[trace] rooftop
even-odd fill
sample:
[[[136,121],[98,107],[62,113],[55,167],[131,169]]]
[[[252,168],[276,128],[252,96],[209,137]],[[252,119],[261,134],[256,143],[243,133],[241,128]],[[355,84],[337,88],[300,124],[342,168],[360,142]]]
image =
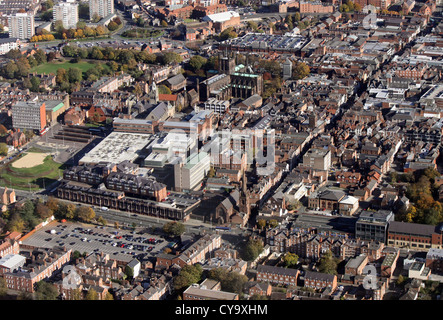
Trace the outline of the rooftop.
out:
[[[142,149],[150,143],[153,139],[152,135],[148,134],[140,134],[120,132],[113,132],[90,151],[84,155],[85,156],[78,161],[82,164],[89,163],[93,164],[102,162],[105,163],[120,163],[126,160],[132,162],[138,158]]]

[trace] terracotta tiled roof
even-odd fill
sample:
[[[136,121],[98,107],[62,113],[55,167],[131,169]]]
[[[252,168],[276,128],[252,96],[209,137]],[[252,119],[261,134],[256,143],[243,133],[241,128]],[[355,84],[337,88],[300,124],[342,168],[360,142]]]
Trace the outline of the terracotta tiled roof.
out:
[[[177,95],[171,94],[159,94],[159,100],[162,101],[176,101],[177,99]]]

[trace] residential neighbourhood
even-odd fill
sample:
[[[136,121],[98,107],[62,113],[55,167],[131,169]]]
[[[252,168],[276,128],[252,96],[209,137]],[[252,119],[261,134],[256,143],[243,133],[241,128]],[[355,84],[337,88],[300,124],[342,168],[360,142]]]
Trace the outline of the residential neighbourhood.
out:
[[[160,300],[187,301],[326,300],[443,300],[443,160],[441,155],[443,130],[443,3],[437,0],[395,1],[355,0],[326,1],[160,0],[65,0],[17,1],[3,0],[0,7],[0,300]]]

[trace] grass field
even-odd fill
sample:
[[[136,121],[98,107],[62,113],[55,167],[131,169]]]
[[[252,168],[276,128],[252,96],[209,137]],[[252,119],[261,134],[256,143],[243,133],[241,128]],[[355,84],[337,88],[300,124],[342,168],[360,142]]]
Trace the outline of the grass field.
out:
[[[27,168],[17,168],[12,165],[13,163],[8,164],[0,168],[0,185],[10,188],[35,191],[47,186],[59,179],[59,174],[62,175],[65,166],[52,160],[52,156],[48,155],[44,160],[42,164]]]
[[[46,73],[47,74],[52,73],[56,74],[57,70],[57,69],[61,68],[65,69],[74,68],[74,67],[78,68],[83,72],[85,72],[92,68],[93,68],[97,65],[96,64],[89,62],[85,61],[81,61],[76,63],[72,63],[68,61],[60,62],[55,62],[51,62],[45,63],[35,67],[31,69],[31,72],[35,72],[38,74]],[[107,65],[103,63],[103,67],[108,68],[108,66]]]

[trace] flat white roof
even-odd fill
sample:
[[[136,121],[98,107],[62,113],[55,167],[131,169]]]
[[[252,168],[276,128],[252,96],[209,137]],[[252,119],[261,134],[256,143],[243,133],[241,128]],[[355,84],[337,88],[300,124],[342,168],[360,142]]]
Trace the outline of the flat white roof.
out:
[[[350,196],[345,196],[345,198],[344,198],[339,202],[345,204],[349,204],[354,205],[352,204],[358,203],[358,199],[356,197]]]
[[[97,163],[101,162],[114,163],[118,164],[126,160],[131,161],[131,162],[137,159],[141,150],[150,143],[152,142],[153,138],[151,134],[145,134],[118,132],[113,132],[103,140],[83,157],[79,162],[82,163]]]
[[[209,21],[208,20],[215,22],[223,22],[229,20],[233,17],[239,17],[239,15],[237,12],[233,11],[229,11],[225,12],[217,13],[209,15],[208,15],[202,19],[205,21]]]
[[[27,259],[23,256],[16,254],[9,254],[0,259],[0,266],[7,268],[11,268],[22,262],[26,260]]]

